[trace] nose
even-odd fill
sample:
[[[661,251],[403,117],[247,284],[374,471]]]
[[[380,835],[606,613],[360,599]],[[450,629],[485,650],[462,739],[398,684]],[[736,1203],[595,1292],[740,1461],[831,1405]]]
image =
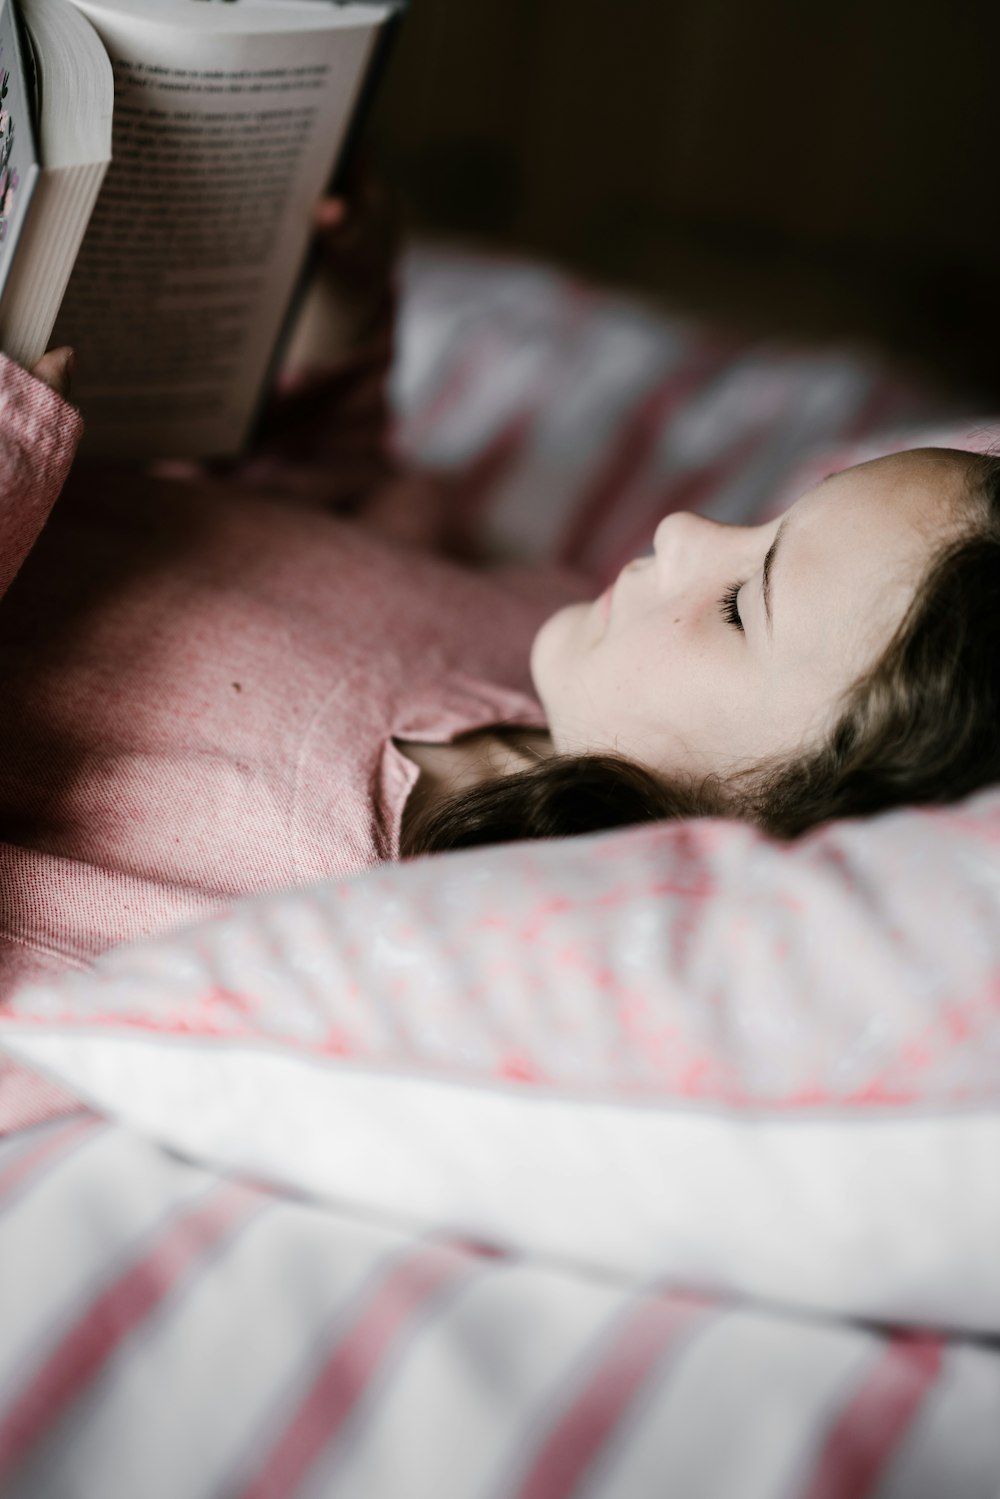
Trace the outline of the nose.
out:
[[[689,580],[709,566],[718,567],[727,542],[739,528],[733,527],[690,512],[675,512],[663,518],[654,532],[653,547],[658,569],[664,581],[675,587],[681,580]]]

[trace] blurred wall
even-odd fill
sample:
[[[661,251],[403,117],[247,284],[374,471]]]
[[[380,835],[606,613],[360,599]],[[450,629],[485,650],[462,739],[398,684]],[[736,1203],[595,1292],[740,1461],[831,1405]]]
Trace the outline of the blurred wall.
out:
[[[898,0],[696,0],[412,0],[372,121],[373,153],[401,192],[414,228],[546,256],[590,274],[760,326],[870,335],[901,351],[1000,389],[994,354],[1000,327],[996,170],[999,9],[969,0],[902,5]]]

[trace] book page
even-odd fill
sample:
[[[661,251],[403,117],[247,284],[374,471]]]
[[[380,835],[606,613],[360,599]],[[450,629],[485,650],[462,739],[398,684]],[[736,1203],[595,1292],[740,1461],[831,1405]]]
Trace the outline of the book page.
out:
[[[311,214],[338,154],[373,44],[376,29],[369,24],[247,36],[202,34],[133,20],[112,28],[100,14],[102,7],[83,4],[108,47],[115,73],[114,156],[70,283],[53,338],[78,349],[74,394],[88,422],[88,449],[124,457],[221,455],[238,451],[246,437],[311,237]],[[190,0],[192,11],[233,10]]]

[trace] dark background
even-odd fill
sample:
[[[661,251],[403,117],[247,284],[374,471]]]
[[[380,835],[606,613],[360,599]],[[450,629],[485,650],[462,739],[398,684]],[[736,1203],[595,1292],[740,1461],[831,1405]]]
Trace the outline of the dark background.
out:
[[[954,384],[1000,400],[1000,217],[998,203],[1000,23],[993,7],[975,3],[901,5],[897,0],[844,0],[836,5],[790,0],[411,0],[370,123],[367,140],[375,164],[401,196],[405,222],[417,231],[482,246],[540,256],[592,277],[751,328],[819,338],[862,337]]]

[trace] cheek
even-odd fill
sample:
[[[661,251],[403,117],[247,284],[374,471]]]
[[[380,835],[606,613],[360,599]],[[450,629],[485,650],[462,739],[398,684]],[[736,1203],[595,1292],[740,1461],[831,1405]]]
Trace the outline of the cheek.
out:
[[[678,630],[676,640],[658,624],[655,628],[636,630],[616,640],[610,638],[595,654],[585,681],[581,677],[576,705],[590,726],[600,732],[603,743],[633,745],[638,737],[663,733],[682,712],[692,684],[687,679],[685,655]]]
[[[631,729],[638,735],[663,736],[664,748],[675,749],[678,738],[697,740],[720,710],[727,712],[740,688],[727,669],[727,642],[710,640],[700,620],[683,620],[677,623],[671,618],[646,631],[629,658],[622,660],[615,679],[622,729]]]
[[[640,752],[687,720],[705,665],[705,651],[698,623],[662,614],[619,619],[606,630],[600,610],[588,605],[572,605],[550,617],[536,635],[531,654],[532,677],[557,749],[564,751],[617,748],[646,761],[648,756]]]

